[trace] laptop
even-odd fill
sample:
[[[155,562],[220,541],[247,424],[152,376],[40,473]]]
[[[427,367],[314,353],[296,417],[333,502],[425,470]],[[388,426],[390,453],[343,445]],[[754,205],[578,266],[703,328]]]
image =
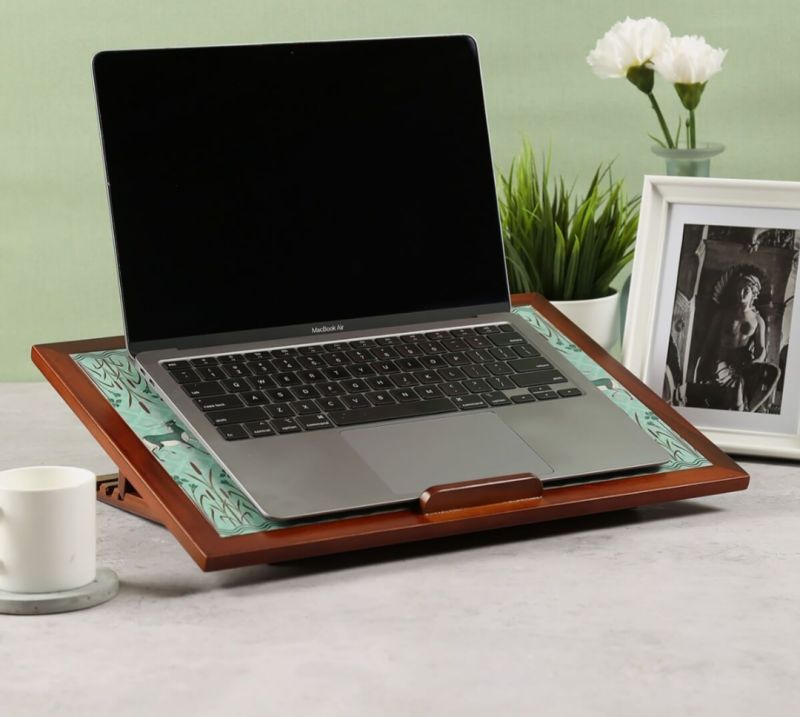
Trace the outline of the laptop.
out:
[[[190,431],[266,516],[289,520],[407,504],[432,485],[531,472],[546,483],[660,464],[669,456],[524,320],[510,312],[507,277],[476,43],[468,36],[433,37],[100,52],[93,64],[128,350],[147,379]]]

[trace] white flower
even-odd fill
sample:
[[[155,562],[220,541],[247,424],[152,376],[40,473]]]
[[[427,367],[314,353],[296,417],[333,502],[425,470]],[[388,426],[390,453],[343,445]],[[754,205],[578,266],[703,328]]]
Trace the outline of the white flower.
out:
[[[654,68],[664,79],[673,84],[689,85],[706,83],[710,78],[721,70],[722,63],[728,51],[711,47],[703,37],[692,36],[670,38],[653,60]]]
[[[639,19],[632,19],[628,17],[624,21],[618,22],[597,42],[595,47],[589,54],[586,59],[596,75],[602,78],[623,78],[628,76],[629,70],[646,65],[659,53],[670,38],[670,32],[666,24],[650,17]]]

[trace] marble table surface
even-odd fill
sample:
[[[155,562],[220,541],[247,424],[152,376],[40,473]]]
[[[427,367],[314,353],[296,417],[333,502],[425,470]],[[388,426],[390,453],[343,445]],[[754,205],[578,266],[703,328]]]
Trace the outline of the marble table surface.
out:
[[[753,481],[745,492],[461,538],[271,566],[203,574],[165,529],[100,504],[98,508],[98,564],[113,568],[121,579],[121,592],[112,602],[86,611],[52,616],[0,617],[0,714],[15,717],[51,715],[233,715],[238,714],[323,715],[681,715],[796,715],[800,710],[800,464],[744,461]],[[0,386],[0,469],[31,464],[73,464],[108,473],[113,466],[47,384],[4,384]]]

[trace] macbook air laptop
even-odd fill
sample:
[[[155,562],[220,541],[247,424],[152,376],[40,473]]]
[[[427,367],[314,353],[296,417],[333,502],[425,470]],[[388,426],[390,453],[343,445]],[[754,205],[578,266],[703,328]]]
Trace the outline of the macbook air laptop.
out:
[[[506,271],[476,43],[468,36],[435,37],[101,52],[93,62],[128,349],[162,398],[265,515],[287,520],[407,503],[435,484],[530,472],[547,482],[661,464],[668,455],[522,319],[510,312]]]

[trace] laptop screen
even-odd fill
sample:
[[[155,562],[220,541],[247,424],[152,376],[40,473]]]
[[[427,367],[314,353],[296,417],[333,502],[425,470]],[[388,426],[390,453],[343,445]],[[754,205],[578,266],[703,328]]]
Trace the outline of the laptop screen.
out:
[[[127,334],[130,343],[327,322],[507,302],[507,284],[476,46],[471,38],[460,36],[274,45],[100,52],[94,67]]]

